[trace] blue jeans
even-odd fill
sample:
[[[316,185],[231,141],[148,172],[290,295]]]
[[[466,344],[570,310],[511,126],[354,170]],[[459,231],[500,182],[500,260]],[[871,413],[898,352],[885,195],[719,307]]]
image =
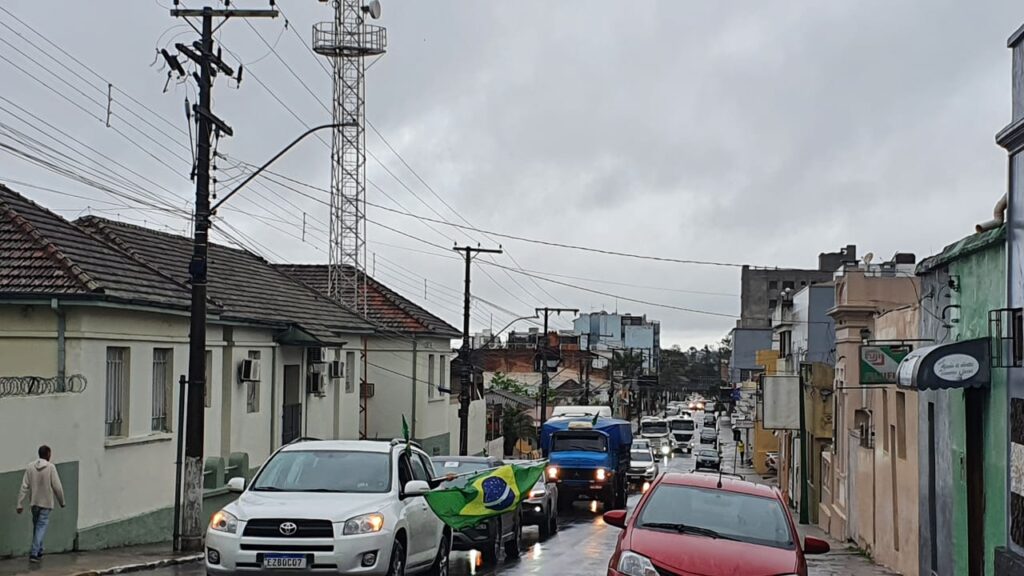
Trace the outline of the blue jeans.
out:
[[[31,510],[32,514],[33,530],[33,536],[30,557],[37,558],[41,558],[43,551],[43,542],[48,525],[51,509],[36,506],[32,506]]]

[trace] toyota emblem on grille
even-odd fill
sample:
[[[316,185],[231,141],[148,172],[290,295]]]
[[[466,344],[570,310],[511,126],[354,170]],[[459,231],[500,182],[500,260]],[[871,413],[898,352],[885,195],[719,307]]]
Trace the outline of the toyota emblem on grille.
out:
[[[297,530],[297,525],[293,522],[284,522],[279,525],[279,530],[281,534],[286,536],[290,536],[295,534]]]

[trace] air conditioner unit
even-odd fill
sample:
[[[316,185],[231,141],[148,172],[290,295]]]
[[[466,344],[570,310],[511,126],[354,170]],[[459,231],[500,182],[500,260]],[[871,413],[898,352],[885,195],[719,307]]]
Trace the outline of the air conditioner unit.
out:
[[[321,396],[321,397],[325,395],[325,388],[323,375],[319,373],[309,373],[307,376],[307,394],[312,395]]]
[[[310,364],[321,364],[325,362],[325,349],[318,347],[307,348],[307,362]]]
[[[243,382],[260,380],[260,361],[256,359],[243,359],[239,365],[239,380]]]
[[[328,377],[332,379],[340,379],[344,378],[344,362],[340,360],[334,360],[329,363]]]
[[[361,383],[360,390],[360,398],[371,398],[374,396],[375,388],[374,384],[365,382]]]

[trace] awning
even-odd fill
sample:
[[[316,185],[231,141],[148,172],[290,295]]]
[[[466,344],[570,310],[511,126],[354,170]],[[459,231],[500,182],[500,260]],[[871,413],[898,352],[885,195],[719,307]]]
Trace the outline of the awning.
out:
[[[990,372],[990,346],[987,337],[919,348],[909,353],[900,363],[897,370],[897,386],[922,390],[932,390],[956,388],[979,388],[989,386],[991,377]]]

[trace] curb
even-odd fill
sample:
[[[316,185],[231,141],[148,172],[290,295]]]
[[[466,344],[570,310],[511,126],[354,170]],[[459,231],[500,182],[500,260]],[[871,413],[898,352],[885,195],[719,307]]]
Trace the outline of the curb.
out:
[[[73,573],[69,576],[102,576],[157,569],[169,566],[198,562],[204,558],[204,554],[194,554],[196,555],[181,556],[134,564],[130,564],[97,570],[91,570]]]

